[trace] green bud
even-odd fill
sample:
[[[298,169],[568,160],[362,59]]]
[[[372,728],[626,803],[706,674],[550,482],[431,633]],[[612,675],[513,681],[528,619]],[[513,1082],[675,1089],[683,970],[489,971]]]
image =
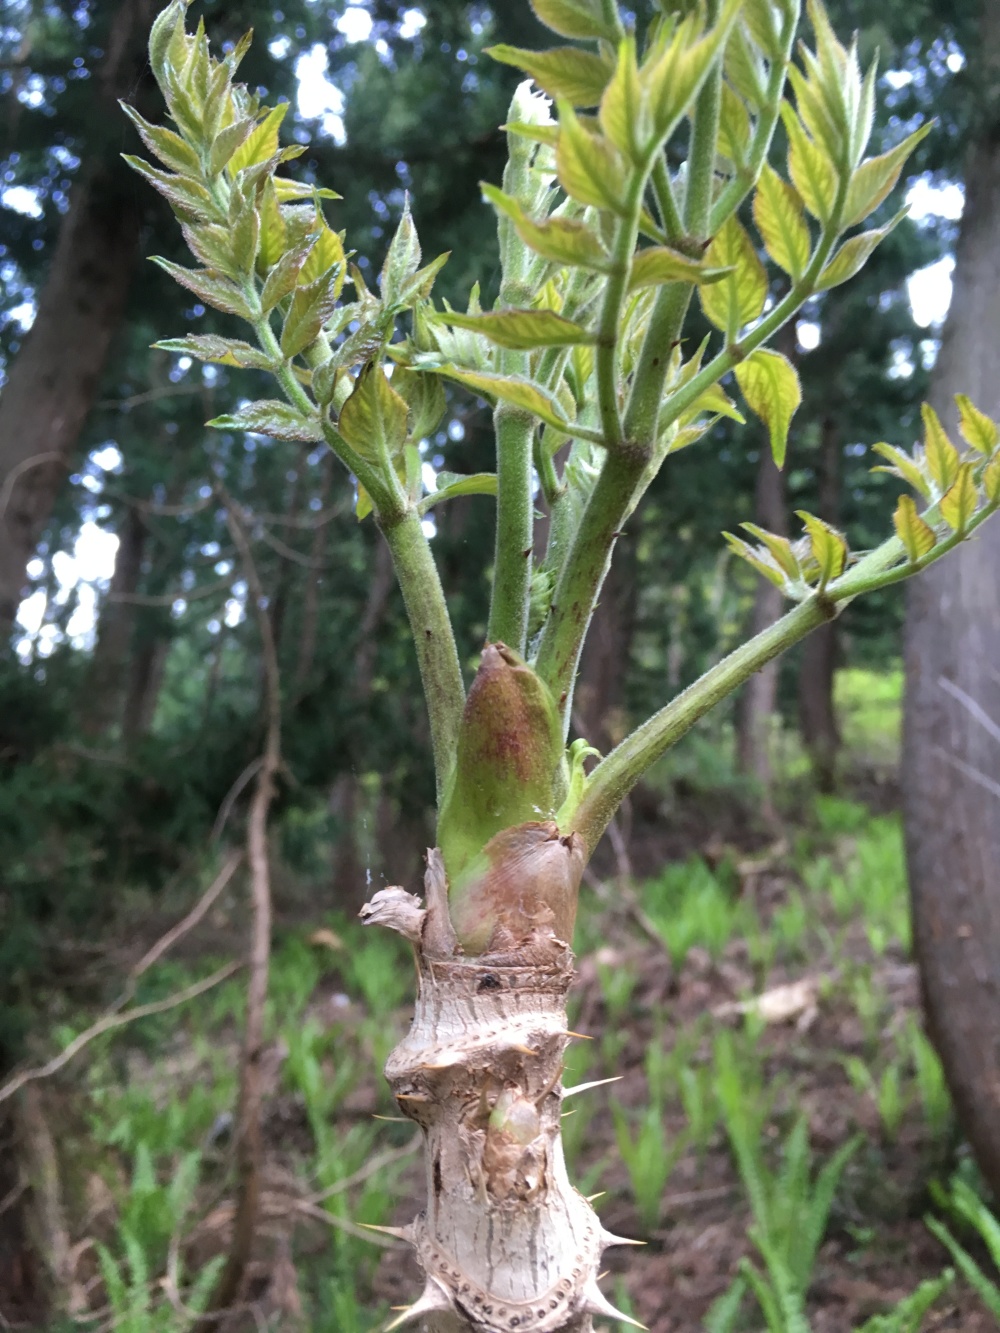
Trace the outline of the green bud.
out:
[[[467,866],[499,831],[527,822],[550,819],[554,812],[553,782],[562,754],[561,726],[556,705],[543,681],[512,651],[500,643],[487,645],[467,699],[460,730],[455,767],[440,811],[437,840],[452,889]]]

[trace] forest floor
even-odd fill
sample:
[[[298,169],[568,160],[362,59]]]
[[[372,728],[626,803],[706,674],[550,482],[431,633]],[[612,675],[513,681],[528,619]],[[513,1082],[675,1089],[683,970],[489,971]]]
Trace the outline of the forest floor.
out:
[[[605,1291],[654,1333],[764,1329],[766,1321],[747,1282],[747,1260],[762,1273],[761,1234],[804,1291],[811,1333],[920,1329],[985,1333],[999,1324],[964,1277],[942,1279],[952,1257],[925,1224],[928,1213],[942,1217],[989,1276],[998,1279],[985,1246],[942,1202],[954,1179],[979,1185],[954,1121],[939,1066],[920,1025],[890,748],[848,772],[840,795],[819,797],[793,782],[770,819],[751,814],[746,792],[690,769],[659,775],[622,837],[596,865],[581,913],[571,1027],[591,1038],[572,1043],[566,1083],[619,1078],[573,1101],[563,1129],[571,1173],[611,1231],[645,1241],[641,1249],[609,1250]],[[0,1128],[0,1252],[0,1328],[180,1333],[209,1290],[233,1217],[227,1187],[243,988],[233,977],[191,1003],[102,1036],[59,1076],[37,1084],[27,1129],[23,1104]],[[370,1333],[419,1289],[409,1250],[357,1226],[405,1223],[421,1205],[422,1177],[412,1129],[399,1121],[378,1070],[408,1022],[412,969],[403,946],[333,914],[305,916],[301,900],[279,903],[268,1020],[263,1215],[247,1305],[232,1327]],[[236,892],[213,908],[201,945],[196,934],[142,979],[138,1001],[167,997],[226,962],[222,942],[242,930],[243,906]],[[65,1316],[43,1318],[39,1302],[54,1237],[61,1250]],[[100,966],[119,976],[153,938],[137,901],[132,932]],[[50,1002],[56,1050],[86,1024],[65,998]],[[878,1317],[935,1281],[925,1315],[880,1325]],[[815,1228],[817,1254],[803,1240]]]

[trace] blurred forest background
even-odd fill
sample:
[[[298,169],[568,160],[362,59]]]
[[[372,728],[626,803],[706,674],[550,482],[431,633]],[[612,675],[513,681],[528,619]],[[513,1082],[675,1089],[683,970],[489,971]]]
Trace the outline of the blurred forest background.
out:
[[[240,846],[268,720],[268,663],[247,590],[259,580],[281,680],[281,767],[270,832],[275,917],[264,1148],[269,1174],[250,1292],[258,1325],[365,1333],[407,1289],[406,1261],[361,1239],[355,1223],[392,1221],[413,1167],[403,1125],[373,1126],[370,1113],[390,1111],[376,1074],[406,1011],[409,971],[390,943],[362,940],[351,920],[376,885],[415,882],[433,833],[433,778],[416,665],[386,550],[324,448],[206,430],[204,421],[268,391],[256,374],[149,349],[156,338],[231,330],[146,260],[185,257],[169,209],[120,159],[140,146],[116,99],[162,119],[145,56],[149,0],[0,0],[0,1045],[0,1079],[67,1046],[111,1003],[159,1004],[244,957],[246,906],[229,850]],[[873,1324],[917,1288],[936,1328],[991,1329],[1000,1313],[984,1226],[957,1241],[986,1194],[955,1124],[938,1059],[919,1026],[898,806],[904,598],[896,590],[864,600],[753,682],[666,758],[630,802],[596,860],[582,931],[581,1021],[605,1036],[580,1058],[580,1075],[626,1074],[618,1092],[566,1132],[579,1176],[608,1192],[611,1228],[647,1237],[650,1249],[617,1278],[621,1300],[658,1333],[684,1329],[762,1327],[744,1272],[748,1216],[779,1245],[816,1329],[921,1328],[921,1322]],[[976,73],[988,27],[978,0],[833,0],[831,19],[882,67],[875,152],[936,116],[885,216],[908,200],[912,212],[853,282],[818,295],[783,337],[804,384],[785,471],[776,471],[761,433],[724,424],[670,463],[626,532],[585,653],[574,728],[602,750],[779,610],[781,595],[725,555],[719,532],[749,518],[781,533],[803,507],[846,531],[855,550],[880,539],[899,483],[872,470],[871,443],[912,444],[940,344],[972,141],[985,138]],[[0,1327],[184,1329],[208,1294],[233,1221],[225,1201],[243,985],[227,973],[212,990],[93,1041],[78,1060],[0,1103]],[[498,277],[494,221],[478,182],[500,180],[506,149],[501,127],[517,74],[483,54],[489,44],[545,41],[527,3],[206,0],[197,7],[217,45],[256,31],[240,77],[292,106],[282,135],[308,146],[294,174],[345,196],[326,210],[372,280],[409,193],[425,256],[452,251],[435,292],[464,308],[473,282],[492,300]],[[434,546],[466,666],[482,646],[493,543],[491,499],[469,496],[433,512]],[[423,450],[428,476],[492,470],[491,419],[482,404],[450,387],[446,420]],[[811,1196],[810,1160],[849,1142],[837,1206]],[[214,896],[167,961],[145,952],[209,890]],[[822,1219],[809,1263],[792,1256],[796,1222],[810,1207]],[[793,1197],[798,1214],[762,1218],[773,1151],[800,1174],[771,1180],[773,1208]],[[934,1183],[952,1230],[935,1239],[922,1223]],[[746,997],[791,987],[777,1017]]]

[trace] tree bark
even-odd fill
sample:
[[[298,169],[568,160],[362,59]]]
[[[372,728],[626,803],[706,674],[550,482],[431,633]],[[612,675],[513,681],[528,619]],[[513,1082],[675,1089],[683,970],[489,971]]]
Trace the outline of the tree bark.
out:
[[[172,640],[156,632],[152,623],[143,634],[141,625],[132,655],[130,677],[123,711],[122,734],[127,749],[149,733],[154,717]]]
[[[756,778],[767,796],[771,778],[770,733],[776,706],[780,663],[775,659],[750,678],[738,696],[736,717],[737,765],[740,772]],[[766,444],[762,449],[757,476],[755,502],[755,519],[758,524],[779,535],[787,535],[787,522],[783,476],[774,463]],[[748,638],[761,633],[779,618],[784,607],[783,592],[761,576],[756,587]]]
[[[49,517],[86,418],[94,402],[112,338],[120,326],[138,250],[141,199],[119,154],[122,135],[109,133],[113,117],[118,115],[116,99],[130,92],[146,66],[145,43],[154,0],[125,0],[113,18],[99,81],[101,116],[90,157],[74,185],[33,323],[0,396],[0,620],[0,637],[8,639],[26,583],[26,568]]]
[[[914,581],[908,601],[905,646],[906,686],[903,751],[903,796],[915,950],[920,967],[928,1025],[942,1060],[957,1110],[983,1172],[994,1190],[1000,1190],[1000,883],[1000,611],[1000,526],[993,522],[976,539]],[[956,427],[952,393],[962,391],[994,418],[1000,417],[1000,349],[991,331],[1000,326],[1000,141],[996,112],[971,151],[951,306],[932,383],[931,399],[949,429]],[[992,77],[993,108],[1000,64],[1000,7],[984,5],[981,58]]]
[[[803,647],[798,684],[798,702],[801,734],[811,759],[818,789],[822,792],[831,792],[835,785],[837,756],[840,740],[833,695],[837,652],[837,619],[823,624],[807,638]],[[840,432],[835,420],[827,415],[821,427],[817,516],[836,527],[839,520],[840,479]]]
[[[606,579],[590,625],[582,654],[578,679],[574,694],[573,707],[579,733],[604,753],[609,752],[625,735],[623,711],[628,666],[635,625],[634,570],[634,553],[637,537],[634,530],[638,520],[634,517],[630,522],[634,528],[619,540],[616,556]]]

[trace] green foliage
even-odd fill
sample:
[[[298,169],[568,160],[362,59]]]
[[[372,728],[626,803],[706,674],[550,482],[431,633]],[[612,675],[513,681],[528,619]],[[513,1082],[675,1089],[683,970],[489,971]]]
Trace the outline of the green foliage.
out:
[[[666,1184],[674,1167],[687,1146],[684,1135],[670,1141],[660,1106],[654,1098],[637,1117],[633,1117],[617,1102],[612,1103],[616,1141],[620,1156],[626,1167],[642,1226],[646,1232],[653,1230],[660,1219],[661,1201]]]
[[[870,946],[876,954],[882,954],[893,944],[908,950],[910,943],[910,927],[900,821],[895,816],[866,820],[862,809],[838,798],[820,797],[817,801],[817,812],[821,825],[827,832],[844,831],[863,826],[864,832],[850,843],[847,855],[835,864],[826,855],[815,858],[803,866],[803,877],[810,892],[821,895],[830,902],[838,919],[845,924],[861,919]]]
[[[856,1333],[920,1333],[925,1317],[937,1301],[947,1292],[954,1282],[954,1270],[946,1269],[939,1278],[923,1280],[913,1293],[906,1297],[892,1310],[884,1314],[874,1315],[858,1329]]]
[[[974,1230],[985,1246],[995,1269],[1000,1269],[1000,1223],[984,1202],[966,1181],[957,1175],[952,1181],[948,1191],[938,1188],[935,1193],[938,1204],[952,1215],[956,1222]],[[996,1318],[1000,1318],[1000,1285],[995,1278],[987,1274],[955,1237],[946,1225],[934,1217],[929,1216],[924,1220],[932,1233],[950,1253],[958,1270],[974,1289],[988,1311]]]
[[[736,895],[732,879],[723,865],[714,873],[702,858],[696,856],[683,863],[667,866],[657,879],[647,882],[643,891],[643,907],[662,935],[674,968],[680,968],[690,949],[696,946],[707,950],[713,960],[718,961],[730,940],[749,925],[751,912]]]
[[[754,1218],[749,1234],[764,1263],[763,1272],[747,1259],[741,1266],[741,1276],[754,1295],[772,1333],[808,1333],[806,1297],[840,1177],[858,1145],[856,1139],[848,1142],[813,1176],[807,1119],[799,1117],[784,1144],[781,1167],[773,1172],[767,1163],[761,1136],[766,1109],[758,1087],[749,1086],[740,1070],[732,1042],[725,1034],[717,1040],[715,1050],[716,1086],[729,1139]],[[717,1322],[739,1306],[733,1296],[717,1315]]]

